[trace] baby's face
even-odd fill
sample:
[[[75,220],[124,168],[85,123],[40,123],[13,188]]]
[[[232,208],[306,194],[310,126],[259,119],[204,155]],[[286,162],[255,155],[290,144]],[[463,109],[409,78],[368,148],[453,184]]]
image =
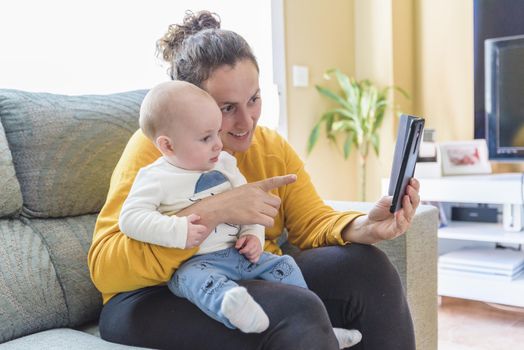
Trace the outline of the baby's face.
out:
[[[170,136],[172,141],[175,155],[170,160],[177,166],[187,170],[200,171],[206,171],[212,169],[218,160],[218,157],[222,149],[222,144],[219,135],[222,120],[222,116],[217,104],[210,98],[203,98],[193,102],[184,112]]]

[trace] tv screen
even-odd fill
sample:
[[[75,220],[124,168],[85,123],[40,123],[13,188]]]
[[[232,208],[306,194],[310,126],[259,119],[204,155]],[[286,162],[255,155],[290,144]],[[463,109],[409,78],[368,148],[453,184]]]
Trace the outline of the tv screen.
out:
[[[489,147],[489,157],[493,160],[524,160],[524,151],[513,145],[510,134],[514,132],[513,128],[519,121],[517,116],[510,115],[505,112],[498,118],[500,133],[494,135],[493,130],[487,128],[487,125],[494,126],[493,122],[488,122],[486,115],[485,56],[485,41],[489,39],[500,38],[511,36],[524,35],[524,0],[474,0],[474,138],[489,138],[495,143],[494,138],[498,138],[495,144],[505,147],[504,152],[498,153],[494,147]],[[501,110],[515,110],[519,101],[524,99],[524,91],[521,97],[516,89],[509,86],[513,84],[518,84],[516,80],[512,82],[502,78],[504,92],[499,91],[504,97],[496,102],[502,104]],[[517,67],[524,65],[524,60],[510,65],[513,56],[518,56],[518,52],[511,50],[502,58],[506,71],[513,70]],[[523,84],[515,87],[523,91]],[[490,138],[488,132],[493,132]]]
[[[485,90],[486,126],[486,136],[490,158],[496,160],[510,160],[524,158],[524,35],[485,40]]]

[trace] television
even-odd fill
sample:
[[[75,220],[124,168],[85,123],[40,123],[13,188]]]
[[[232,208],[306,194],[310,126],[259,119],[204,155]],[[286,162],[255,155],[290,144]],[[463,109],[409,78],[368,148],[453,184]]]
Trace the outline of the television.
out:
[[[524,0],[474,0],[474,137],[487,139],[489,159],[496,161],[524,161],[524,30]]]
[[[486,138],[490,158],[496,160],[511,160],[524,158],[524,35],[498,38],[485,40],[485,98],[486,120]]]

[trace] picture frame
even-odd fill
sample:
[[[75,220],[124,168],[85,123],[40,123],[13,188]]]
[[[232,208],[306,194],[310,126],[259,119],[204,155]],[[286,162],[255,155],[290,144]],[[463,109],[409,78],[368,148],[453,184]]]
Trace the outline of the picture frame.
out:
[[[442,173],[444,176],[449,175],[462,175],[485,174],[491,173],[491,165],[489,161],[486,141],[483,139],[474,139],[476,140],[464,141],[453,141],[440,143],[439,147],[442,160]]]

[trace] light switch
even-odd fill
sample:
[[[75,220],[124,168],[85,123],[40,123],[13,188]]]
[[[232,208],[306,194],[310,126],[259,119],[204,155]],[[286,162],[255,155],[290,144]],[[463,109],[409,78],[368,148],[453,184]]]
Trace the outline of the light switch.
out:
[[[292,66],[293,80],[293,86],[296,87],[308,87],[309,73],[308,67],[306,66],[302,66],[294,65]]]

